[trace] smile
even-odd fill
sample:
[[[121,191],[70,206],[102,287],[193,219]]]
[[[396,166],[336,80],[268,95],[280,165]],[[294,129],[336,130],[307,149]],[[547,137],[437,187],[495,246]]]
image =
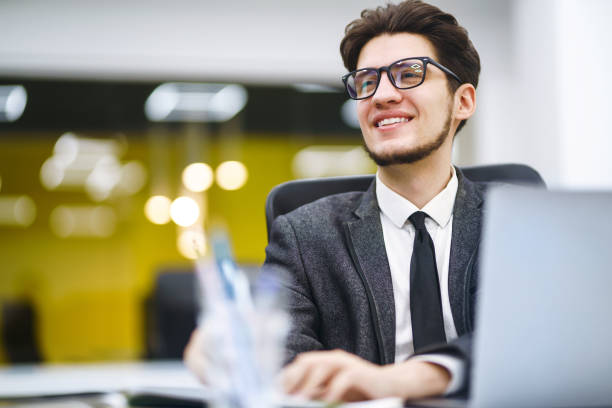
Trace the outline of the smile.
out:
[[[397,123],[408,122],[412,119],[411,118],[401,117],[392,117],[390,118],[386,118],[375,123],[375,126],[378,127],[395,124]]]

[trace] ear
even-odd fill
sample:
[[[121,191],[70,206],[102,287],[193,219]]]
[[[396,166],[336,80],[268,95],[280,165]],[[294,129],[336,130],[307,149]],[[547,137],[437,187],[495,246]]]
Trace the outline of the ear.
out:
[[[464,83],[455,91],[454,98],[454,109],[453,111],[454,119],[465,120],[471,117],[475,111],[476,107],[476,93],[475,89],[473,85],[468,83]]]

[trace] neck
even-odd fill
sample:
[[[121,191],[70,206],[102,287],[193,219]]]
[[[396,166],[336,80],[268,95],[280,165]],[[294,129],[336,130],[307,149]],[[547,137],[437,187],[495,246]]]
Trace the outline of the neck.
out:
[[[386,166],[379,167],[379,176],[382,182],[388,187],[408,200],[420,209],[424,207],[427,203],[443,190],[448,183],[452,175],[450,155],[438,155],[434,154],[415,163]]]

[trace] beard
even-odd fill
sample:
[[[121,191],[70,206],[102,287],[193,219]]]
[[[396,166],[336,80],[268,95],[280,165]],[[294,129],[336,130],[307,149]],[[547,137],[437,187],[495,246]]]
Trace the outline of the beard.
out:
[[[379,153],[371,152],[364,140],[363,147],[364,149],[371,159],[379,166],[385,166],[401,164],[410,164],[421,160],[427,157],[440,148],[449,135],[451,120],[450,110],[449,112],[446,121],[441,131],[434,140],[423,145],[421,145],[411,149],[407,149],[399,151],[393,151],[385,153]]]

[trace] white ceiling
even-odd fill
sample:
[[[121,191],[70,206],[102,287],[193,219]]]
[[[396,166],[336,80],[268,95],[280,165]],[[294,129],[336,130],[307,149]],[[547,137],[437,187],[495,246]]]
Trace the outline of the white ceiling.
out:
[[[2,0],[0,6],[0,76],[16,76],[145,80],[239,80],[243,82],[282,83],[293,81],[336,83],[344,71],[339,56],[338,47],[345,25],[358,16],[363,8],[376,6],[384,2],[371,0],[249,1],[216,1],[206,0],[152,1],[32,0]],[[507,1],[490,2],[481,0],[460,3],[447,0],[433,2],[456,14],[463,24],[485,33],[492,29],[507,37],[504,28],[508,26]]]

